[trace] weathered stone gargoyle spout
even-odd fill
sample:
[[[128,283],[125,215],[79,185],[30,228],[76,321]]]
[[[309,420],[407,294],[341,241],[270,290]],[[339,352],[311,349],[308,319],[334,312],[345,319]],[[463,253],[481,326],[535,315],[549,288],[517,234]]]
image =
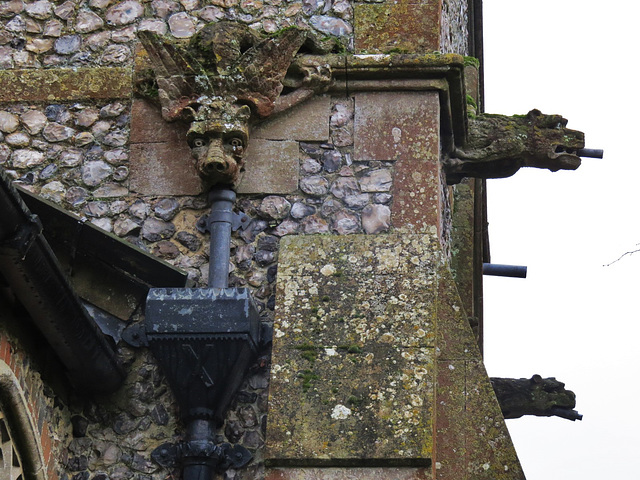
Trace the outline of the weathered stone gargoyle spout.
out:
[[[545,115],[536,109],[523,116],[510,116],[483,114],[469,120],[469,132],[467,144],[454,150],[445,163],[448,184],[459,183],[463,177],[490,178],[510,177],[522,167],[546,168],[552,171],[563,170],[575,170],[581,165],[579,150],[584,148],[584,133],[566,128],[567,120],[558,115]]]
[[[534,375],[529,379],[523,378],[519,379],[505,378],[490,378],[494,390],[505,419],[519,418],[524,415],[547,416],[557,416],[574,421],[581,420],[582,416],[574,409],[576,405],[576,397],[573,392],[565,389],[565,384],[552,377],[543,379],[540,375]]]
[[[268,38],[262,38],[246,26],[230,22],[218,22],[207,25],[194,36],[188,46],[183,47],[166,41],[151,32],[140,32],[139,37],[149,56],[151,67],[150,75],[138,81],[138,91],[148,97],[156,97],[160,104],[163,118],[167,121],[184,120],[191,122],[187,139],[197,163],[197,171],[206,184],[236,185],[243,167],[251,123],[292,106],[328,88],[331,78],[330,68],[324,65],[292,71],[292,61],[303,45],[310,45],[309,49],[321,52],[323,47],[305,31],[297,28],[290,28]],[[286,75],[290,92],[282,96]]]

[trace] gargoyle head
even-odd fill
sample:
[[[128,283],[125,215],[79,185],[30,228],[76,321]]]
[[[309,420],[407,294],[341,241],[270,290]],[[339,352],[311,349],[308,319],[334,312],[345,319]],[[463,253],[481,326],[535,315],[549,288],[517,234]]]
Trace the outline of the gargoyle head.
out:
[[[523,378],[519,379],[499,378],[492,377],[491,382],[495,392],[502,411],[505,418],[518,418],[524,415],[545,416],[558,416],[572,420],[581,419],[581,415],[574,410],[576,403],[576,395],[571,391],[565,389],[565,384],[552,377],[544,378],[536,374],[529,379]]]
[[[575,170],[580,166],[581,160],[576,151],[585,147],[584,133],[566,128],[567,120],[559,115],[546,115],[535,109],[529,112],[526,117],[527,121],[530,125],[529,129],[528,146],[524,153],[525,161],[524,165],[539,168],[546,168],[552,171],[563,170]]]
[[[522,167],[530,167],[548,169],[552,171],[565,170],[574,170],[581,165],[579,154],[584,153],[584,133],[566,128],[567,120],[559,115],[546,115],[537,110],[532,110],[526,115],[516,115],[512,116],[484,114],[469,119],[469,127],[468,138],[464,146],[454,149],[449,159],[445,159],[444,164],[448,184],[456,184],[464,177],[487,178],[504,178],[513,175]]]
[[[232,185],[238,181],[240,175],[244,168],[244,158],[249,136],[249,120],[252,112],[248,106],[221,100],[203,101],[196,111],[187,134],[187,140],[192,152],[192,156],[196,159],[196,167],[199,175],[208,185],[223,184]]]

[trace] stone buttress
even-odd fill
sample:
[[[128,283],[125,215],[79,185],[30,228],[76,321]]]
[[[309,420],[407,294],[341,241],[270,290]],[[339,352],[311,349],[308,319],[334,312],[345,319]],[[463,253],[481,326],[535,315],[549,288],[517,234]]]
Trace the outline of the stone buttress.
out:
[[[366,161],[392,164],[393,178],[390,228],[375,235],[289,236],[280,245],[265,460],[269,480],[284,479],[520,479],[524,477],[482,361],[480,342],[479,301],[481,249],[478,231],[482,183],[470,180],[453,188],[447,187],[439,158],[464,134],[462,117],[466,114],[457,97],[465,91],[463,76],[466,68],[466,88],[473,94],[475,68],[465,67],[460,56],[445,60],[449,73],[438,78],[434,72],[445,65],[432,58],[413,59],[412,68],[421,68],[420,82],[407,69],[384,81],[371,72],[385,71],[384,65],[408,65],[408,57],[354,56],[350,78],[352,92],[360,86],[368,91],[354,92],[354,162]]]

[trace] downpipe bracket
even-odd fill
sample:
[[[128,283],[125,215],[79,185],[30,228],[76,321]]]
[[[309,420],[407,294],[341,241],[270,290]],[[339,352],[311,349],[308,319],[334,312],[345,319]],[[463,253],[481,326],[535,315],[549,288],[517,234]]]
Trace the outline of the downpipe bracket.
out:
[[[175,443],[166,443],[159,446],[151,453],[152,459],[159,465],[166,468],[172,468],[180,464],[187,463],[194,460],[199,463],[203,463],[213,464],[213,468],[217,473],[221,473],[230,468],[237,469],[241,468],[248,464],[252,459],[252,455],[246,448],[241,445],[232,445],[228,443],[215,444],[212,442],[190,441]]]

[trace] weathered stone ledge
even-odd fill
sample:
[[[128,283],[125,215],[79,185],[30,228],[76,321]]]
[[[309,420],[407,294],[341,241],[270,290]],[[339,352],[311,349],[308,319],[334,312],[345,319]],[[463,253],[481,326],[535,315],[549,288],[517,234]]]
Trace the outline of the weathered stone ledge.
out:
[[[465,79],[465,57],[455,54],[372,54],[370,55],[335,55],[317,56],[307,55],[298,57],[294,63],[299,69],[322,65],[329,65],[333,73],[333,82],[329,90],[332,93],[351,93],[359,91],[422,91],[435,90],[439,92],[442,116],[441,124],[443,137],[443,147],[448,152],[454,145],[461,145],[465,143],[467,132],[467,124]]]
[[[33,102],[46,101],[68,101],[90,99],[118,99],[131,97],[132,88],[132,73],[131,68],[123,67],[88,67],[76,69],[13,69],[0,71],[0,83],[3,87],[0,91],[0,103],[11,103],[27,101]]]

